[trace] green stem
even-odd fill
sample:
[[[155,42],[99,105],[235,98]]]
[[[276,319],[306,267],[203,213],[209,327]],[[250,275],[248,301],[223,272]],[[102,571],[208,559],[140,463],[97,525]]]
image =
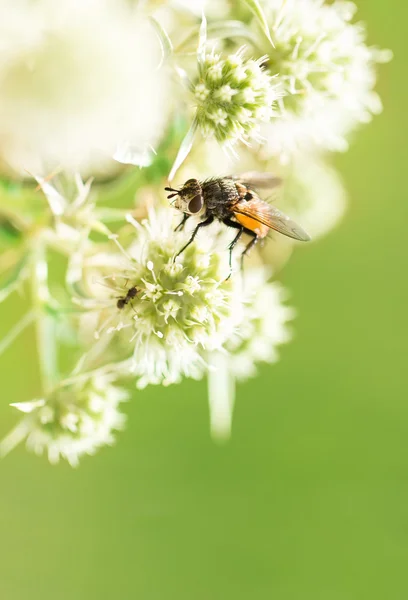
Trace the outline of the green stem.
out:
[[[121,363],[109,363],[101,367],[85,372],[74,375],[63,380],[59,382],[59,387],[63,387],[81,382],[85,382],[94,377],[101,375],[106,375],[110,373],[118,373],[121,369],[125,369],[126,366],[129,366],[129,360],[126,360]]]
[[[214,352],[209,356],[208,387],[208,395],[210,414],[210,425],[211,435],[214,441],[225,441],[230,438],[233,412],[235,397],[235,382],[233,377],[229,371],[228,359],[227,355],[220,352]]]
[[[32,299],[35,311],[36,334],[40,374],[44,393],[47,394],[56,384],[59,378],[58,369],[58,352],[54,318],[47,311],[47,307],[49,303],[50,297],[48,286],[48,267],[46,259],[46,252],[43,240],[37,239],[33,251],[33,255],[31,269],[31,287]]]
[[[112,206],[116,208],[124,201],[129,202],[129,198],[131,194],[136,192],[139,183],[143,175],[140,168],[135,167],[129,167],[128,172],[124,172],[116,181],[95,186],[97,191],[101,198],[104,206]]]
[[[0,354],[2,354],[23,331],[34,321],[35,317],[35,312],[32,310],[27,313],[24,316],[3,338],[0,343]]]

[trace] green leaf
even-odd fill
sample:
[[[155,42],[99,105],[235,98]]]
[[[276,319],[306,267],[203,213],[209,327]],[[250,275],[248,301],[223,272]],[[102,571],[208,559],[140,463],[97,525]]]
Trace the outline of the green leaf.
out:
[[[149,147],[142,148],[129,142],[125,142],[117,146],[113,159],[122,164],[131,165],[141,167],[146,167],[151,165],[154,155],[154,151]]]
[[[226,39],[243,38],[255,44],[257,40],[255,33],[248,28],[246,24],[238,20],[228,20],[209,24],[207,25],[207,40],[210,39],[215,40]],[[197,29],[193,28],[187,35],[183,40],[183,41],[176,46],[175,53],[180,54],[192,54],[193,44],[197,35]]]
[[[176,64],[175,69],[176,71],[179,76],[181,82],[183,86],[187,89],[191,91],[193,90],[193,84],[189,78],[187,72],[183,69],[179,67]]]
[[[11,328],[8,332],[0,341],[0,355],[4,352],[25,329],[35,320],[36,314],[34,310],[31,310],[23,316],[23,318]]]
[[[13,292],[17,289],[20,283],[25,276],[27,272],[28,254],[25,254],[13,267],[9,273],[3,279],[0,283],[0,302],[2,302]]]
[[[221,39],[230,38],[228,39],[239,38],[243,38],[255,43],[256,41],[256,35],[243,23],[241,21],[229,20],[230,21],[218,22],[209,25],[207,30],[208,38]]]
[[[274,49],[275,47],[270,34],[269,28],[265,14],[263,10],[259,1],[257,0],[244,0],[244,1],[257,19],[262,30],[271,44]]]
[[[169,58],[173,52],[173,46],[171,41],[166,31],[158,21],[153,17],[149,18],[153,26],[158,37],[161,48],[162,57],[159,66],[159,69],[165,61]]]
[[[55,187],[48,182],[47,179],[33,174],[33,178],[36,180],[44,194],[48,202],[50,209],[54,216],[61,216],[66,211],[68,204],[65,198],[57,191]]]
[[[191,150],[196,132],[197,128],[197,124],[196,120],[194,120],[189,130],[184,138],[182,142],[175,160],[170,172],[168,179],[169,183],[172,181],[177,171],[183,163]]]
[[[11,219],[6,216],[0,215],[0,244],[7,247],[14,246],[20,241],[22,237],[22,233],[14,224]]]
[[[197,52],[197,58],[199,63],[203,63],[205,59],[206,46],[207,40],[207,23],[206,18],[203,10],[202,15],[202,19],[199,32],[199,40]]]

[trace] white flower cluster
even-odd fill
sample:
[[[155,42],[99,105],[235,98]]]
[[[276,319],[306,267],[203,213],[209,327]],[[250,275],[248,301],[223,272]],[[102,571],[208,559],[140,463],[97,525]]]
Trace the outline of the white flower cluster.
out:
[[[119,309],[117,305],[118,290],[114,290],[110,309],[101,311],[103,322],[101,333],[110,334],[118,332],[123,344],[127,344],[132,354],[130,370],[137,379],[138,387],[142,388],[149,384],[169,384],[181,381],[182,377],[202,378],[208,367],[205,357],[209,353],[232,348],[236,339],[241,339],[242,329],[247,327],[249,322],[247,306],[252,306],[254,300],[267,284],[258,273],[257,279],[243,282],[234,258],[235,275],[227,279],[229,272],[227,250],[227,236],[222,232],[201,232],[194,243],[175,259],[177,253],[189,239],[190,233],[174,235],[172,219],[167,209],[157,213],[150,211],[149,220],[140,225],[136,224],[136,241],[127,250],[120,268],[120,281],[126,284],[119,299],[126,296],[128,290],[135,290],[129,302]],[[106,288],[98,285],[99,280],[116,285],[118,276],[116,272],[109,276],[105,275],[107,268],[103,266],[98,278],[94,267],[89,274],[94,283],[93,293],[105,295]],[[288,338],[284,332],[281,338],[270,339],[269,343],[282,343]],[[272,310],[269,319],[280,319],[280,311]],[[92,265],[104,263],[103,257],[101,261],[93,259]],[[251,354],[250,361],[255,360],[257,356]]]
[[[245,60],[241,51],[224,59],[214,52],[206,56],[203,62],[199,64],[199,77],[194,86],[194,94],[197,105],[196,119],[201,130],[206,137],[214,136],[219,143],[232,142],[239,140],[245,141],[259,136],[260,122],[269,122],[273,113],[273,104],[278,96],[270,77],[261,66],[264,58],[256,60]]]
[[[181,255],[176,258],[177,253],[189,239],[189,233],[175,235],[172,216],[169,210],[163,210],[158,213],[150,211],[149,220],[144,221],[142,226],[132,220],[136,228],[136,240],[127,251],[128,260],[121,266],[121,277],[126,279],[128,289],[135,287],[136,297],[119,311],[114,305],[117,320],[116,327],[110,327],[109,331],[126,329],[122,334],[128,338],[133,350],[131,369],[139,379],[139,388],[149,384],[168,384],[180,381],[183,376],[198,378],[204,373],[205,366],[199,352],[201,348],[210,349],[218,348],[231,334],[239,316],[233,290],[237,285],[233,278],[227,281],[228,266],[223,246],[203,231]]]
[[[255,375],[258,362],[274,363],[277,359],[277,347],[291,339],[286,324],[294,315],[293,310],[284,305],[285,294],[281,286],[269,283],[265,269],[259,268],[250,272],[243,279],[234,259],[234,276],[227,279],[229,269],[226,249],[228,236],[222,229],[215,227],[211,232],[202,231],[180,256],[176,255],[190,238],[191,232],[174,235],[174,224],[167,208],[160,211],[150,211],[149,219],[139,224],[129,217],[129,221],[135,225],[136,240],[107,266],[105,255],[94,256],[86,267],[89,290],[102,301],[101,319],[102,323],[97,335],[102,337],[114,336],[128,351],[128,356],[123,364],[141,389],[150,383],[167,385],[179,382],[185,377],[200,379],[210,371],[216,373],[226,361],[231,376],[241,380]],[[213,404],[212,409],[217,414],[219,407]],[[107,275],[113,264],[116,271]]]
[[[0,453],[4,455],[25,438],[27,448],[38,455],[47,454],[49,461],[55,465],[62,457],[72,466],[78,466],[80,458],[84,455],[93,455],[100,447],[114,444],[114,431],[124,429],[125,417],[119,410],[119,404],[128,398],[128,394],[113,383],[109,377],[100,376],[84,383],[79,382],[56,389],[45,398],[13,405],[26,416],[0,445]]]
[[[368,122],[373,114],[378,114],[382,109],[381,101],[374,88],[376,81],[376,63],[389,61],[392,56],[391,52],[368,47],[365,42],[366,34],[362,23],[355,24],[351,22],[357,8],[352,2],[340,0],[328,4],[320,0],[264,0],[263,4],[275,47],[268,49],[267,67],[280,74],[278,78],[285,92],[281,100],[281,117],[272,121],[262,130],[267,140],[267,152],[287,160],[295,153],[315,148],[342,151],[347,149],[347,135],[360,123]]]
[[[127,378],[140,389],[152,384],[166,386],[187,379],[209,378],[211,432],[220,439],[230,434],[235,382],[254,376],[260,363],[275,363],[280,345],[292,339],[288,324],[295,312],[285,304],[287,293],[272,277],[288,259],[297,242],[279,235],[272,245],[262,239],[241,271],[239,258],[248,240],[233,228],[243,222],[254,232],[268,232],[264,205],[238,182],[232,192],[240,191],[240,203],[248,202],[239,222],[228,197],[221,213],[219,191],[211,198],[212,210],[197,181],[183,186],[188,179],[202,180],[253,171],[262,189],[272,181],[276,206],[316,238],[332,229],[344,213],[346,201],[341,178],[327,161],[327,152],[346,150],[350,134],[383,108],[375,89],[377,64],[391,59],[391,52],[367,46],[364,25],[353,21],[356,9],[352,2],[341,0],[253,0],[242,3],[210,0],[204,15],[202,2],[172,1],[80,0],[58,3],[48,0],[0,0],[0,201],[5,204],[0,225],[14,245],[0,262],[7,276],[0,278],[0,302],[27,282],[30,309],[0,343],[0,354],[24,328],[35,324],[43,398],[14,404],[25,416],[0,445],[4,455],[22,440],[36,454],[46,454],[52,463],[64,458],[74,467],[83,456],[113,442],[114,432],[125,425],[119,406],[128,395],[119,385]],[[79,348],[76,363],[63,368],[58,346],[70,338]],[[48,262],[51,253],[63,257],[65,289]],[[165,186],[178,201],[180,227],[162,193]],[[184,190],[167,187],[177,173]],[[38,187],[20,181],[31,171]],[[83,183],[83,174],[97,177],[91,189],[91,179]]]

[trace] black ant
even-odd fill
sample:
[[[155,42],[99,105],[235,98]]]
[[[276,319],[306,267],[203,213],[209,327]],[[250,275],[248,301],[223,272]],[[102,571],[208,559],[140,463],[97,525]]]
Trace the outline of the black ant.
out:
[[[135,298],[138,292],[136,286],[134,286],[128,289],[126,296],[120,297],[117,301],[117,308],[121,310],[133,299]]]

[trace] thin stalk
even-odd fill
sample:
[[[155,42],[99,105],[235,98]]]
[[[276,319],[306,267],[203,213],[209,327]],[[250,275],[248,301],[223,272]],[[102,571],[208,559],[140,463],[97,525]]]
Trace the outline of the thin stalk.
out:
[[[32,311],[27,312],[24,316],[3,338],[0,342],[0,355],[4,352],[23,331],[34,321],[36,314],[34,310],[30,310]]]
[[[232,419],[235,397],[235,383],[233,377],[230,373],[228,364],[227,355],[220,352],[212,352],[209,358],[208,385],[208,396],[210,415],[210,429],[213,440],[220,442],[228,440],[231,434]]]
[[[126,364],[127,366],[130,361],[126,360],[121,363],[110,363],[98,368],[82,373],[77,374],[63,380],[58,384],[58,387],[63,387],[74,384],[79,383],[83,383],[96,376],[109,374],[110,372],[117,373],[119,372],[119,369],[124,369]]]
[[[35,312],[36,336],[41,381],[45,395],[55,386],[59,378],[58,371],[58,351],[55,327],[55,322],[52,316],[47,313],[47,306],[50,300],[50,296],[48,286],[48,267],[46,259],[46,252],[44,244],[42,240],[38,239],[34,248],[31,267],[31,288],[32,300]]]

